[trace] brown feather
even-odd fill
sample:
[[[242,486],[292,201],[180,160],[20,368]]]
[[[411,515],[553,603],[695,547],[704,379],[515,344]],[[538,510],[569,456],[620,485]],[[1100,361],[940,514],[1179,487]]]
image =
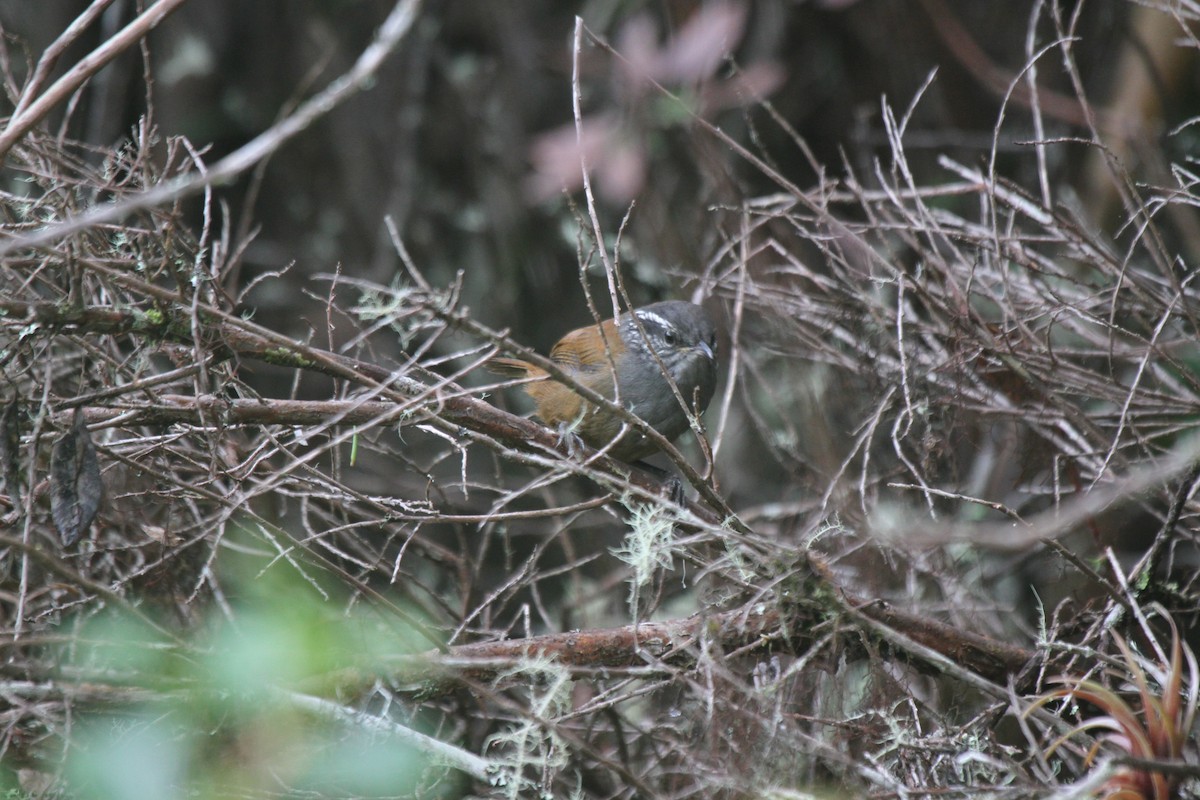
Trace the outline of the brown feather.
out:
[[[613,320],[607,320],[599,326],[589,326],[577,329],[566,334],[552,349],[550,358],[568,368],[589,372],[600,368],[607,369],[611,368],[605,341],[614,358],[624,350],[624,345],[619,336]],[[602,334],[597,336],[597,329]]]
[[[548,380],[528,384],[522,388],[534,401],[537,408],[537,417],[551,427],[574,423],[580,416],[584,403],[582,398],[562,384],[555,381]]]

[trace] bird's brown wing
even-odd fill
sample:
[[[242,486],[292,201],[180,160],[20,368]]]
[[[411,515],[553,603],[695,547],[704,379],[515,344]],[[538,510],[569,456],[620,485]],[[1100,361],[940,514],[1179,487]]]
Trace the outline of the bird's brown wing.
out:
[[[608,319],[598,327],[602,336],[597,336],[597,326],[589,326],[569,332],[555,345],[550,354],[550,358],[567,369],[588,372],[611,369],[605,342],[615,358],[618,349],[623,346],[613,321]]]

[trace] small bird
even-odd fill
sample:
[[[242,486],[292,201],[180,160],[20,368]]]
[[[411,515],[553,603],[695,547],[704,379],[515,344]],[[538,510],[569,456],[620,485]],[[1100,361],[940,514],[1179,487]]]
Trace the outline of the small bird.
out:
[[[702,414],[711,399],[716,384],[716,327],[708,312],[698,305],[677,300],[653,303],[595,325],[572,330],[554,345],[549,357],[579,383],[610,399],[614,399],[614,365],[620,403],[670,441],[689,428],[688,416],[664,376],[664,367],[690,410]],[[568,387],[551,379],[544,370],[521,359],[497,357],[488,362],[494,372],[513,377],[535,379],[523,387],[536,404],[536,415],[547,425],[572,431],[591,447],[604,448],[616,437],[624,423],[619,417],[586,401]],[[628,430],[608,453],[629,463],[656,452],[657,446],[635,430]]]

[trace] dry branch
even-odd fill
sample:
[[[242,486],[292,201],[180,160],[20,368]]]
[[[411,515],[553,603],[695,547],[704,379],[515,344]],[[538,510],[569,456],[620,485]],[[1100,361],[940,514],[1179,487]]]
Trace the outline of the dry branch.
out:
[[[433,86],[456,108],[490,113],[463,89],[477,56],[458,62],[438,18],[409,38],[420,2],[398,2],[365,50],[335,55],[353,67],[233,154],[207,166],[204,147],[154,131],[155,50],[144,43],[147,115],[122,148],[71,142],[73,104],[60,137],[29,124],[75,83],[48,84],[57,60],[105,4],[100,0],[21,79],[3,75],[17,111],[4,134],[0,287],[1,524],[0,627],[5,628],[0,751],[49,762],[86,745],[88,721],[186,747],[191,735],[107,716],[151,706],[228,744],[247,773],[263,744],[323,719],[343,737],[357,729],[405,737],[457,764],[475,783],[452,791],[584,797],[755,797],[831,791],[849,795],[1050,794],[1065,774],[1089,787],[1156,764],[1118,757],[1096,772],[1088,743],[1050,748],[1075,711],[1027,700],[1060,671],[1120,697],[1176,709],[1198,696],[1182,652],[1161,646],[1164,624],[1194,639],[1199,620],[1196,417],[1200,402],[1200,288],[1185,247],[1194,237],[1197,180],[1186,160],[1154,173],[1108,158],[1106,174],[1127,215],[1109,230],[1076,205],[1068,179],[1075,147],[1105,153],[1109,109],[1091,103],[1076,58],[1088,44],[1087,5],[1065,19],[1057,4],[1035,4],[1016,63],[974,53],[969,10],[938,22],[943,37],[1003,101],[973,149],[953,130],[924,131],[944,75],[882,103],[836,171],[820,162],[785,113],[761,103],[734,121],[702,106],[724,69],[689,61],[691,50],[746,55],[775,36],[740,37],[759,16],[700,10],[660,44],[648,16],[598,31],[578,20],[572,68],[578,166],[602,171],[602,147],[669,142],[636,154],[646,194],[608,242],[604,203],[583,173],[586,204],[573,220],[588,311],[633,304],[686,288],[727,319],[725,388],[711,412],[711,475],[664,447],[702,499],[677,506],[656,478],[500,407],[505,384],[476,385],[474,371],[498,351],[539,357],[483,320],[546,321],[513,328],[550,334],[559,314],[500,306],[546,277],[532,269],[512,284],[462,254],[482,251],[473,210],[388,221],[392,248],[318,264],[326,291],[291,282],[314,267],[250,240],[268,194],[234,197],[227,182],[263,161],[336,106],[339,143],[380,127],[342,101],[365,87],[403,38],[424,49],[403,64],[412,105],[385,109],[408,126],[397,173],[410,171],[438,112],[422,93]],[[95,486],[54,443],[79,420],[91,435],[107,498],[82,541],[65,548],[52,529],[53,472],[75,472],[75,488]],[[663,186],[696,187],[703,197],[684,232],[711,261],[660,270],[649,256],[632,268],[621,240],[645,213],[656,236],[681,205]],[[304,709],[304,726],[263,716],[241,725],[256,685]],[[363,194],[355,222],[368,231],[406,202]],[[1180,6],[1150,0],[1137,6],[1194,45]],[[523,57],[537,33],[499,3],[492,12]],[[266,785],[229,791],[243,796],[309,791],[270,763]],[[597,109],[621,137],[587,149]],[[687,179],[654,160],[678,148]],[[1047,89],[1049,59],[1075,94]],[[179,199],[203,192],[197,223]],[[97,67],[88,59],[65,70],[72,81]],[[746,198],[744,186],[779,187],[775,194]],[[1142,143],[1158,159],[1176,141]],[[593,78],[608,66],[613,98]]]

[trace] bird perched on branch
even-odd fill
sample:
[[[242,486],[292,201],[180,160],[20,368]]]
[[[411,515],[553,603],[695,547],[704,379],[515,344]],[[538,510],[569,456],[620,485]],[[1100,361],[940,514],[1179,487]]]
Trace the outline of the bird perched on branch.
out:
[[[653,303],[595,325],[580,328],[565,335],[552,349],[549,358],[574,380],[608,399],[615,399],[666,438],[673,440],[689,427],[688,411],[701,414],[711,399],[716,383],[716,327],[709,313],[697,305],[679,300]],[[499,357],[489,360],[489,369],[509,377],[533,379],[523,388],[536,404],[538,418],[548,425],[573,432],[592,448],[604,448],[619,434],[625,422],[611,411],[594,406],[566,385],[552,379],[544,369],[521,359]],[[630,463],[653,453],[658,448],[637,430],[628,429],[608,454]],[[684,403],[673,392],[667,376],[674,382]]]

